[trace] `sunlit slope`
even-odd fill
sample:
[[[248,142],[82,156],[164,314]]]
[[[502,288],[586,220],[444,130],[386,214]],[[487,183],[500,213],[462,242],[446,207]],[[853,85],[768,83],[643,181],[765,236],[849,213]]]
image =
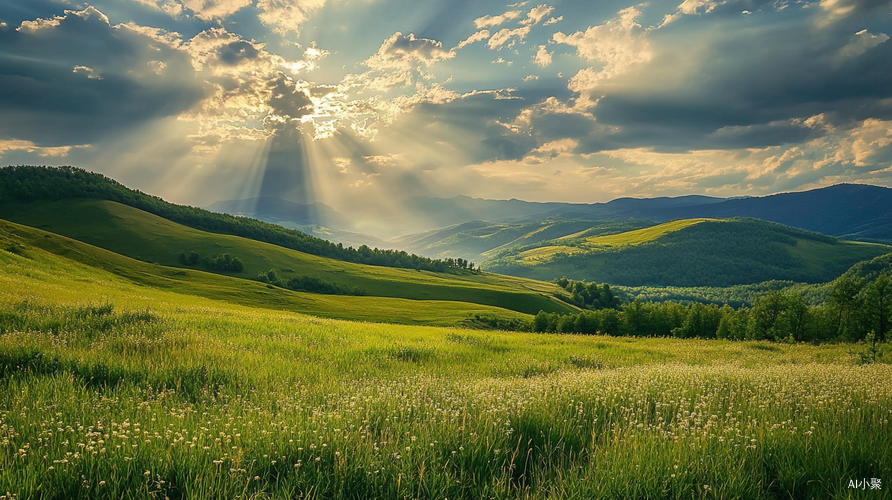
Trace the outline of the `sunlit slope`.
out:
[[[500,308],[464,302],[433,300],[416,300],[382,297],[337,296],[295,292],[254,282],[201,271],[179,269],[142,262],[97,247],[44,231],[0,220],[0,281],[3,287],[11,287],[14,281],[18,282],[18,298],[25,301],[31,296],[28,290],[53,295],[57,300],[82,301],[116,297],[122,293],[143,295],[151,290],[196,296],[245,306],[306,313],[317,316],[351,320],[405,324],[447,326],[463,325],[474,315],[510,320],[530,319],[528,315]]]
[[[629,286],[726,286],[756,283],[772,280],[786,280],[808,283],[822,283],[834,279],[856,263],[892,252],[891,246],[840,241],[827,236],[756,219],[711,219],[701,218],[680,220],[617,234],[584,238],[579,237],[560,240],[561,245],[545,245],[502,254],[497,258],[484,263],[485,268],[491,271],[543,280],[550,280],[561,276]]]
[[[409,235],[394,239],[394,243],[408,250],[433,258],[460,257],[476,263],[516,248],[525,248],[555,240],[610,234],[646,227],[657,223],[643,220],[628,220],[620,222],[579,219],[550,218],[530,222],[512,223],[493,223],[481,221],[475,221],[414,235]]]
[[[700,218],[701,219],[685,219],[673,221],[651,227],[615,234],[603,236],[595,236],[586,238],[586,242],[590,245],[607,247],[614,246],[636,245],[656,240],[670,233],[681,230],[706,221],[722,222],[721,220]]]
[[[186,227],[137,209],[110,201],[77,199],[52,202],[38,202],[7,207],[1,215],[9,220],[69,237],[125,256],[166,266],[186,267],[179,262],[179,253],[195,251],[203,255],[217,255],[228,253],[244,261],[245,269],[240,273],[220,272],[234,277],[252,279],[259,273],[275,269],[280,277],[314,276],[347,287],[358,287],[371,296],[412,299],[458,301],[504,308],[535,315],[539,310],[554,311],[568,311],[570,307],[550,295],[558,289],[554,285],[485,274],[450,274],[355,264],[312,255],[257,241],[234,236],[210,233]],[[342,301],[342,297],[319,300]],[[195,269],[204,270],[200,263]]]

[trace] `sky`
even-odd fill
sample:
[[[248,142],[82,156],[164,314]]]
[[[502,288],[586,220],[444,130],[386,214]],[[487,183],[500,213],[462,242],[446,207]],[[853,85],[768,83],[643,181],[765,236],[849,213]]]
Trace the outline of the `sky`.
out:
[[[892,0],[655,0],[643,3],[581,0],[506,2],[481,0],[157,0],[0,0],[0,165],[70,165],[102,173],[132,187],[178,203],[205,206],[219,200],[273,196],[304,203],[323,202],[348,215],[400,209],[402,200],[418,196],[505,199],[593,203],[626,196],[645,197],[697,194],[727,197],[803,190],[845,182],[892,185]]]

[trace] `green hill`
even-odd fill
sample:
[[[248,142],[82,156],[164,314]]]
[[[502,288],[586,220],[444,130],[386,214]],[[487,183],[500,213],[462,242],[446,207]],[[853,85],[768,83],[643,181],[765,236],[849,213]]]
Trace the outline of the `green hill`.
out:
[[[349,262],[401,268],[445,271],[458,266],[453,262],[438,261],[401,251],[372,249],[364,246],[355,249],[318,238],[296,230],[250,218],[212,212],[203,209],[169,203],[159,198],[126,187],[102,175],[70,167],[9,166],[0,168],[0,216],[10,210],[15,211],[20,204],[38,201],[55,201],[71,199],[97,199],[113,201],[148,212],[195,229],[244,237],[312,254]]]
[[[315,316],[362,321],[445,326],[469,325],[475,315],[509,321],[527,321],[531,316],[506,309],[458,301],[434,300],[409,300],[404,298],[340,296],[296,292],[251,281],[202,271],[179,269],[140,261],[94,246],[41,230],[0,220],[0,262],[7,273],[23,273],[49,289],[75,289],[75,282],[91,283],[104,290],[109,298],[115,297],[121,289],[137,290],[141,287],[207,298],[251,307],[307,313]],[[78,301],[76,292],[69,300]],[[25,293],[20,299],[29,298]]]
[[[409,299],[457,301],[504,308],[532,315],[541,310],[560,312],[569,307],[550,295],[559,289],[554,285],[484,273],[478,274],[457,271],[446,273],[365,265],[335,260],[236,236],[206,232],[184,226],[128,206],[105,200],[72,199],[52,202],[40,201],[5,206],[0,216],[8,220],[58,234],[135,259],[172,267],[190,267],[179,262],[180,253],[194,251],[207,256],[227,254],[240,259],[244,264],[243,272],[215,271],[221,274],[240,278],[255,279],[259,273],[274,269],[284,279],[306,276],[314,276],[342,287],[359,288],[371,296]],[[199,265],[192,268],[204,270]]]
[[[834,279],[856,263],[892,252],[892,246],[839,241],[835,238],[756,219],[729,219],[690,219],[674,221],[647,228],[606,236],[568,238],[505,252],[482,264],[489,271],[537,279],[549,280],[563,276],[578,280],[587,280],[629,286],[728,286],[757,283],[772,280],[786,280],[805,283],[821,283]]]
[[[650,226],[657,223],[643,220],[611,221],[594,221],[587,219],[564,219],[559,217],[519,223],[496,223],[481,221],[473,221],[423,233],[397,238],[391,241],[411,251],[433,258],[458,257],[478,262],[518,247],[536,246],[552,240],[617,233]]]

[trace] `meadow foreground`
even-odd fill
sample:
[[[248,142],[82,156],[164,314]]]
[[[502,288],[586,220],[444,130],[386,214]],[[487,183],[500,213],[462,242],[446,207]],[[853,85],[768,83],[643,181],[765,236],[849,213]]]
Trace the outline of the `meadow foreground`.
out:
[[[115,276],[35,249],[26,256],[0,250],[0,490],[10,498],[437,498],[886,498],[892,485],[892,390],[888,363],[857,365],[852,346],[625,338],[493,332],[338,321],[235,305],[132,284]]]

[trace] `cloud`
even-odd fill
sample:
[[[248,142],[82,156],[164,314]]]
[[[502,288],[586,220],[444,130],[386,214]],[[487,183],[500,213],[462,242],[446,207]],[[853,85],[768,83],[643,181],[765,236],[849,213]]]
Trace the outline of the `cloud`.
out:
[[[0,140],[17,140],[28,141],[40,147],[59,147],[92,143],[107,136],[138,128],[142,124],[168,116],[175,116],[191,107],[204,96],[204,86],[196,78],[188,56],[167,43],[125,25],[110,25],[107,17],[93,6],[79,11],[70,10],[50,20],[25,21],[15,30],[0,30],[0,67],[5,68],[0,77],[0,113],[5,117],[0,123]],[[163,61],[168,69],[159,74],[148,64],[152,61]]]
[[[404,35],[398,31],[383,43],[376,54],[362,63],[374,70],[403,69],[419,64],[429,67],[436,62],[452,58],[455,54],[444,49],[441,42],[424,38],[416,38],[414,34]]]
[[[642,13],[633,6],[619,11],[619,16],[601,25],[589,27],[585,32],[579,31],[569,36],[561,32],[553,34],[554,42],[576,47],[578,56],[588,61],[601,63],[600,70],[593,67],[581,69],[570,81],[568,86],[571,90],[580,94],[580,104],[592,106],[591,95],[596,92],[602,80],[608,79],[624,73],[632,66],[650,61],[653,56],[650,45],[637,21]]]
[[[284,129],[298,129],[308,116],[314,113],[313,87],[310,83],[288,76],[312,69],[328,53],[312,45],[305,50],[303,60],[291,61],[269,52],[263,44],[245,39],[222,28],[212,28],[196,35],[183,46],[183,50],[191,55],[191,61],[198,75],[212,89],[208,96],[190,111],[181,115],[179,119],[197,122],[200,130],[191,136],[197,143],[196,151],[211,153],[219,151],[223,142],[233,140],[255,141],[268,139]]]
[[[892,1],[888,0],[821,0],[819,5],[825,16],[817,18],[818,24],[823,26],[840,19],[870,12],[883,7],[889,6]]]
[[[546,21],[543,25],[543,26],[547,26],[558,23],[559,22],[563,20],[563,15],[562,15],[558,17],[557,18],[553,17]]]
[[[484,40],[490,37],[490,32],[487,30],[482,30],[473,34],[466,39],[460,42],[455,48],[455,50],[463,48],[468,45]]]
[[[549,66],[552,62],[552,53],[549,53],[546,48],[546,45],[540,45],[536,54],[533,59],[533,62],[538,66],[543,68]]]
[[[253,4],[251,0],[182,0],[182,6],[193,12],[196,17],[203,20],[220,19],[228,17],[238,11]]]
[[[266,25],[277,26],[274,30],[278,33],[284,35],[290,32],[298,34],[301,25],[314,13],[322,8],[327,0],[258,0],[257,7],[259,11],[259,19]]]
[[[414,34],[404,35],[400,32],[396,32],[384,41],[376,53],[361,63],[371,69],[365,73],[357,75],[353,74],[346,76],[339,86],[344,91],[387,91],[397,86],[408,87],[413,84],[416,72],[422,79],[430,79],[431,75],[424,71],[440,61],[451,59],[456,55],[455,50],[445,50],[441,42],[424,38],[416,38]]]
[[[14,139],[12,140],[0,140],[0,159],[7,151],[23,151],[29,153],[36,153],[41,157],[62,157],[67,156],[70,151],[75,148],[86,148],[90,145],[59,146],[51,147],[40,147],[30,141]]]
[[[522,41],[530,32],[530,26],[522,26],[524,27],[513,29],[502,29],[491,36],[487,44],[490,49],[500,49],[504,46],[511,47],[518,41]]]
[[[866,29],[856,33],[851,39],[849,43],[837,51],[837,58],[841,60],[852,58],[860,56],[869,50],[889,40],[889,36],[883,33],[875,34],[868,33]]]
[[[520,24],[530,26],[538,24],[542,19],[550,14],[554,11],[554,7],[543,4],[541,4],[529,11],[526,18],[520,22]]]
[[[474,24],[477,29],[492,27],[500,25],[506,22],[517,18],[521,15],[521,11],[509,11],[497,16],[485,16],[475,19]]]
[[[89,67],[80,65],[73,66],[73,73],[78,74],[83,74],[87,76],[87,78],[100,80],[103,78],[96,71]]]

